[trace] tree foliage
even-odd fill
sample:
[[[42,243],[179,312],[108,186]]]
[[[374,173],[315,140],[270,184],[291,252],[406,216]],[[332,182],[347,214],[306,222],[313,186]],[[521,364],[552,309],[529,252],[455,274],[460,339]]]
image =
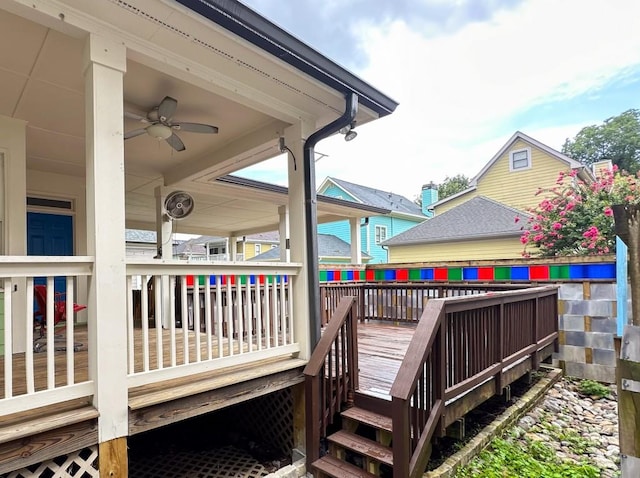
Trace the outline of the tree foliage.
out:
[[[438,199],[440,200],[447,197],[462,191],[468,188],[470,183],[470,179],[463,174],[459,174],[452,177],[447,176],[442,183],[438,186]]]
[[[618,172],[615,166],[613,170],[602,170],[597,180],[589,185],[577,180],[575,169],[569,175],[561,172],[555,186],[547,190],[539,190],[537,194],[544,194],[545,198],[536,207],[529,211],[531,215],[521,237],[521,241],[525,248],[523,255],[527,257],[531,254],[527,249],[531,246],[536,249],[532,253],[541,256],[588,255],[606,254],[615,252],[615,231],[612,205],[621,204],[640,204],[640,181],[637,176]]]
[[[601,124],[586,126],[579,131],[573,140],[566,139],[561,151],[568,156],[586,165],[590,165],[601,160],[609,160],[621,170],[635,174],[640,168],[640,109],[630,109],[618,115],[607,119]]]

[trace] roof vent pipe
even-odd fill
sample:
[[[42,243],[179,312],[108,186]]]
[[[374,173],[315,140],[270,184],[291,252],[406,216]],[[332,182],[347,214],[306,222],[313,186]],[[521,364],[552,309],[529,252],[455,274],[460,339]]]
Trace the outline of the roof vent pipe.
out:
[[[332,135],[353,122],[358,110],[358,96],[352,92],[347,95],[345,110],[342,116],[315,132],[305,141],[304,150],[304,190],[306,225],[305,233],[307,246],[307,256],[309,295],[310,343],[312,350],[320,339],[321,331],[320,294],[318,263],[317,218],[317,202],[314,159],[315,155],[314,150],[316,144],[321,140]]]

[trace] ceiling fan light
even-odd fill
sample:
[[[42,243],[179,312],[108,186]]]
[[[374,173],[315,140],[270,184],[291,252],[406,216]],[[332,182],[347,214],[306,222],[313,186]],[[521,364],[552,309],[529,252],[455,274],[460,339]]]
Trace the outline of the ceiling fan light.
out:
[[[152,124],[146,128],[147,133],[151,136],[158,139],[167,139],[172,135],[172,131],[170,127],[162,124]]]

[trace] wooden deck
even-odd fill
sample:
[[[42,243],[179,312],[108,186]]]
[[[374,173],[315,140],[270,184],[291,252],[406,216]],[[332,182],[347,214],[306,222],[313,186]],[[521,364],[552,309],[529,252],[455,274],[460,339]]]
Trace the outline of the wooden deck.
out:
[[[88,338],[86,326],[76,326],[74,332],[74,340],[78,347],[73,355],[75,384],[88,380]],[[13,396],[21,395],[27,393],[25,353],[14,354],[13,369]],[[65,345],[64,336],[55,342],[55,381],[56,387],[67,385],[67,353],[63,349]],[[34,385],[36,391],[47,390],[47,357],[46,348],[42,347],[40,352],[33,354]],[[230,356],[229,351],[233,347],[233,355],[238,355],[240,351],[240,343],[235,339],[230,344],[228,338],[224,336],[221,350],[218,346],[218,340],[215,335],[212,339],[212,358]],[[142,329],[135,329],[135,353],[134,366],[135,372],[143,372],[145,359],[144,359],[142,343]],[[157,368],[156,328],[149,328],[148,364],[151,369]],[[182,329],[176,329],[176,365],[184,364],[184,338]],[[164,345],[163,364],[166,368],[171,366],[171,355],[167,352],[170,348],[170,334],[169,330],[163,330],[163,341]],[[188,330],[189,358],[190,363],[196,362],[196,333],[192,330]],[[208,358],[208,344],[205,333],[200,333],[200,352],[203,359]],[[0,356],[0,399],[4,398],[4,356]],[[249,352],[248,345],[245,340],[243,344],[243,353]],[[253,339],[253,350],[258,350],[257,339]],[[267,348],[266,339],[262,338],[262,349]]]
[[[387,395],[394,380],[416,326],[412,324],[395,325],[385,322],[370,321],[358,324],[359,359],[360,375],[360,388],[362,392],[383,396]],[[79,350],[74,353],[75,382],[87,381],[88,373],[87,330],[83,327],[75,327],[75,341],[80,344]],[[36,390],[45,390],[47,381],[46,352],[34,353],[35,384]],[[14,396],[26,393],[24,354],[16,354],[14,364]],[[55,373],[57,387],[66,384],[66,351],[55,351],[56,360]],[[135,372],[143,371],[143,359],[141,345],[141,331],[136,329],[136,345]],[[156,365],[155,329],[150,329],[149,338],[149,361],[152,368]],[[4,357],[0,357],[0,398],[4,397]],[[195,333],[189,330],[190,360],[195,361]],[[176,349],[178,365],[184,361],[181,332]],[[206,334],[201,334],[201,352],[203,357],[207,357],[207,347]],[[228,338],[223,342],[223,357],[229,354]],[[168,331],[164,330],[163,339],[167,348],[170,341]],[[213,339],[213,355],[218,357],[217,338]],[[165,354],[163,360],[165,367],[170,365],[170,355]],[[234,340],[234,355],[239,353],[238,342]],[[65,345],[62,341],[55,345]],[[245,343],[244,352],[248,350]]]
[[[358,325],[359,377],[360,392],[382,398],[390,399],[389,392],[397,374],[415,330],[415,324],[405,323],[397,325],[387,322],[367,321]]]

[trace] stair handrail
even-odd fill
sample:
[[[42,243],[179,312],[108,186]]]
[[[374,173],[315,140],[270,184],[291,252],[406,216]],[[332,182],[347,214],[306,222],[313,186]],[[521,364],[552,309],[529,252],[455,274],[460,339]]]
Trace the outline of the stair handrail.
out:
[[[431,438],[436,432],[438,437],[445,432],[445,403],[462,395],[485,380],[495,376],[497,389],[501,390],[504,370],[525,357],[530,357],[532,369],[536,369],[538,365],[538,351],[553,344],[558,338],[557,307],[558,286],[548,285],[520,290],[506,291],[431,300],[427,303],[390,392],[392,400],[393,477],[414,478],[422,474],[428,462]],[[487,352],[487,361],[481,370],[472,370],[470,375],[462,377],[456,381],[447,362],[447,358],[455,344],[447,336],[447,331],[457,315],[480,307],[498,307],[500,313],[496,316],[495,331],[498,339],[493,348],[483,345]],[[505,309],[509,304],[531,303],[524,316],[521,309],[513,309],[509,317],[513,318],[517,314],[518,324],[522,323],[521,340],[516,349],[505,342],[505,323],[507,319]]]
[[[343,296],[324,330],[303,372],[305,379],[306,443],[307,453],[307,469],[311,469],[311,464],[320,457],[320,440],[326,433],[327,426],[331,423],[335,414],[340,412],[342,403],[352,399],[354,393],[358,386],[358,361],[357,338],[358,304],[355,296]]]
[[[390,392],[392,399],[392,420],[393,424],[392,437],[393,459],[393,476],[411,478],[421,475],[428,461],[428,445],[435,431],[441,426],[444,409],[445,375],[445,335],[442,327],[444,320],[446,299],[432,299],[427,303]],[[415,396],[418,385],[422,383],[421,378],[429,361],[434,373],[434,388],[432,392],[433,401],[429,415],[423,418],[424,426],[420,429],[416,428],[416,422],[410,419],[412,397],[419,399]],[[416,443],[416,447],[411,447],[411,439]],[[423,399],[427,391],[421,390]]]

